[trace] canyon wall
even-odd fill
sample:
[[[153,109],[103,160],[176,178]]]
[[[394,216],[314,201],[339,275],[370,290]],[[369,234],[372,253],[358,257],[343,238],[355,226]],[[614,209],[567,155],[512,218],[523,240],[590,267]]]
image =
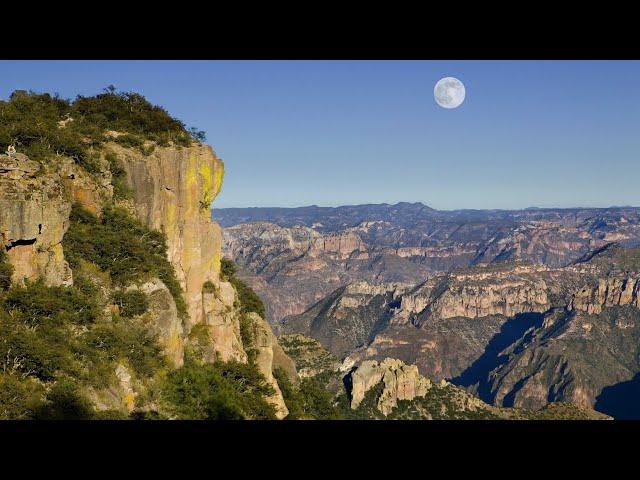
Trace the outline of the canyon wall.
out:
[[[0,242],[7,251],[8,258],[14,267],[13,281],[34,280],[42,276],[48,285],[72,285],[72,273],[64,257],[61,241],[69,225],[68,219],[71,208],[71,203],[66,196],[58,175],[48,173],[36,162],[31,161],[23,155],[18,154],[14,157],[0,156]]]
[[[210,219],[210,205],[221,189],[225,166],[209,146],[199,145],[186,148],[156,148],[151,155],[144,157],[130,150],[111,145],[125,165],[129,185],[133,189],[136,214],[148,227],[163,231],[167,238],[168,256],[175,269],[185,295],[189,316],[187,331],[204,320],[203,297],[202,290],[204,282],[209,281],[215,285],[219,284],[222,237],[220,226]]]

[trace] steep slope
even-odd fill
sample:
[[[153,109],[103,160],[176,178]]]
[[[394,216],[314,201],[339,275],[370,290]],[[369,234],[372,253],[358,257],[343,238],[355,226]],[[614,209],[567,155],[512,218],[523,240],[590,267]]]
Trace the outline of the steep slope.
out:
[[[284,418],[288,412],[272,370],[287,365],[293,378],[296,370],[278,345],[269,325],[256,311],[248,290],[228,275],[221,277],[221,228],[209,218],[210,205],[222,186],[223,164],[210,147],[202,144],[183,124],[137,94],[108,91],[94,97],[79,97],[72,102],[43,94],[16,92],[0,108],[6,121],[0,127],[0,146],[4,149],[10,141],[16,143],[18,154],[0,157],[0,239],[4,245],[0,270],[12,280],[0,284],[0,350],[3,366],[0,383],[17,395],[0,398],[0,418],[116,418],[159,416],[163,418]],[[199,392],[195,382],[192,391],[174,388],[191,375],[218,387]],[[203,397],[189,405],[189,398]]]
[[[501,406],[539,409],[550,402],[568,402],[586,408],[593,408],[606,388],[631,381],[640,370],[637,360],[640,277],[640,249],[626,249],[614,245],[599,250],[566,267],[558,268],[509,262],[477,266],[435,276],[415,287],[388,288],[386,301],[373,302],[374,295],[356,301],[344,286],[303,314],[285,318],[280,327],[282,331],[303,333],[312,336],[349,365],[370,359],[380,361],[388,357],[417,365],[421,373],[437,380],[448,379],[476,394],[486,402]],[[365,333],[356,341],[345,342],[352,338],[341,322]],[[363,284],[357,288],[364,291],[382,287]]]

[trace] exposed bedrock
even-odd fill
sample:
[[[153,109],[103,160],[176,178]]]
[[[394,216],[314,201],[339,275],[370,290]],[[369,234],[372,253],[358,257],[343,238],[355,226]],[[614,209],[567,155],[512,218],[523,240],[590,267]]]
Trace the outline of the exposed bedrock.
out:
[[[34,280],[42,276],[48,285],[69,285],[73,282],[71,270],[65,260],[61,243],[69,224],[68,218],[72,203],[66,199],[58,174],[44,172],[38,163],[29,160],[26,156],[19,154],[15,157],[0,156],[0,239],[1,247],[6,249],[9,260],[14,267],[13,282],[21,282],[25,279]]]
[[[204,144],[187,148],[158,148],[149,156],[143,157],[128,150],[113,146],[123,161],[127,174],[128,181],[134,192],[135,210],[139,218],[151,228],[160,230],[166,233],[169,259],[173,265],[185,294],[189,316],[187,331],[204,320],[203,296],[202,291],[203,284],[208,280],[217,286],[219,278],[222,238],[220,226],[210,219],[210,204],[220,191],[224,170],[223,164],[210,147]]]

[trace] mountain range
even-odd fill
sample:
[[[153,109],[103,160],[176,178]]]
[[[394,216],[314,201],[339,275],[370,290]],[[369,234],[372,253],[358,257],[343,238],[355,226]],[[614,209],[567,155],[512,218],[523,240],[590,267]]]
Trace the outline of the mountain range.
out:
[[[496,407],[542,408],[551,403],[567,402],[622,418],[639,418],[637,389],[640,366],[638,354],[640,269],[640,209],[632,207],[574,209],[480,210],[438,211],[421,204],[402,203],[391,205],[213,210],[224,228],[224,254],[238,263],[240,275],[265,299],[269,321],[277,333],[300,333],[314,338],[346,365],[395,358],[417,366],[422,376],[451,382]]]

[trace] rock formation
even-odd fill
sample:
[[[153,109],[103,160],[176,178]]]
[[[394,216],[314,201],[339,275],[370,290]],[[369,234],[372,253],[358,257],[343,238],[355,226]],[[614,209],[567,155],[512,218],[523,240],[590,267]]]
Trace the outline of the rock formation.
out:
[[[71,270],[65,260],[61,243],[67,228],[71,203],[66,197],[58,175],[42,171],[42,167],[20,153],[14,157],[0,156],[0,242],[2,247],[6,248],[9,260],[15,268],[13,278],[14,282],[21,282],[25,279],[34,280],[40,276],[50,285],[69,285],[73,282]]]
[[[598,279],[598,283],[597,287],[585,287],[574,294],[571,302],[568,308],[586,312],[589,314],[596,314],[601,313],[604,308],[608,306],[621,305],[630,305],[640,308],[640,276],[636,278],[631,277],[621,278],[610,277]]]
[[[157,147],[150,155],[109,142],[106,149],[116,155],[124,167],[133,199],[118,201],[150,228],[160,230],[166,235],[168,259],[174,268],[186,301],[187,313],[183,318],[179,315],[175,300],[166,285],[159,278],[152,278],[141,284],[129,284],[125,290],[139,290],[146,294],[150,306],[142,319],[156,336],[171,367],[183,366],[186,347],[197,350],[205,362],[232,361],[247,363],[248,357],[240,329],[240,313],[237,293],[231,283],[220,279],[222,235],[219,225],[210,219],[210,205],[221,189],[224,166],[209,146],[195,145],[188,147]],[[14,269],[12,280],[17,283],[42,277],[50,285],[73,285],[73,275],[64,256],[62,240],[68,227],[72,203],[77,202],[100,217],[106,202],[112,200],[114,188],[108,162],[102,157],[96,159],[98,170],[90,175],[67,157],[60,157],[56,164],[41,164],[18,154],[12,157],[0,156],[0,240]],[[282,349],[268,324],[254,313],[253,321],[256,326],[256,364],[276,393],[269,399],[276,408],[278,418],[284,418],[288,412],[273,372],[276,367],[282,368],[293,382],[298,381],[295,365]],[[98,410],[121,409],[131,411],[139,388],[126,365],[120,365],[114,376],[120,384],[104,390],[88,389],[87,393]],[[343,247],[339,243],[328,247],[340,252]]]
[[[640,371],[640,364],[633,355],[640,333],[638,294],[640,279],[640,250],[611,247],[569,266],[558,268],[512,262],[476,266],[434,276],[414,288],[403,285],[368,285],[357,282],[337,290],[303,314],[284,318],[280,329],[287,332],[299,332],[316,338],[330,351],[351,364],[395,358],[418,367],[421,373],[436,380],[449,379],[479,395],[484,401],[502,406],[539,409],[551,401],[569,402],[584,408],[593,408],[604,388],[630,380]]]
[[[177,310],[174,299],[166,286],[160,279],[154,278],[139,287],[130,287],[133,288],[138,288],[147,295],[150,304],[149,315],[152,319],[150,323],[152,332],[157,334],[159,342],[163,348],[165,356],[173,366],[178,367],[183,365],[184,361],[184,333],[182,321],[178,316]]]
[[[289,412],[284,402],[281,391],[273,375],[274,363],[274,348],[278,343],[268,323],[257,314],[252,312],[248,316],[249,321],[251,322],[252,334],[254,344],[253,347],[256,351],[256,357],[255,361],[258,368],[265,377],[267,381],[273,388],[275,392],[268,400],[275,406],[277,418],[281,419],[287,416]]]
[[[186,326],[187,333],[194,325],[202,323],[205,315],[202,288],[206,281],[210,281],[216,286],[219,282],[222,236],[220,226],[210,219],[210,205],[221,189],[224,170],[222,161],[217,158],[210,146],[200,145],[181,149],[167,148],[157,148],[147,158],[116,145],[111,145],[123,162],[126,170],[128,183],[133,188],[135,209],[139,218],[151,228],[163,231],[167,238],[169,260],[173,264],[184,292],[189,314],[189,319]]]
[[[368,391],[382,381],[383,385],[383,390],[378,400],[377,407],[385,416],[397,405],[398,400],[412,400],[417,397],[424,397],[431,386],[431,380],[418,374],[418,368],[414,365],[407,366],[399,360],[388,358],[380,363],[376,361],[364,361],[351,375],[352,388],[351,393],[351,408],[356,409],[360,404]]]

